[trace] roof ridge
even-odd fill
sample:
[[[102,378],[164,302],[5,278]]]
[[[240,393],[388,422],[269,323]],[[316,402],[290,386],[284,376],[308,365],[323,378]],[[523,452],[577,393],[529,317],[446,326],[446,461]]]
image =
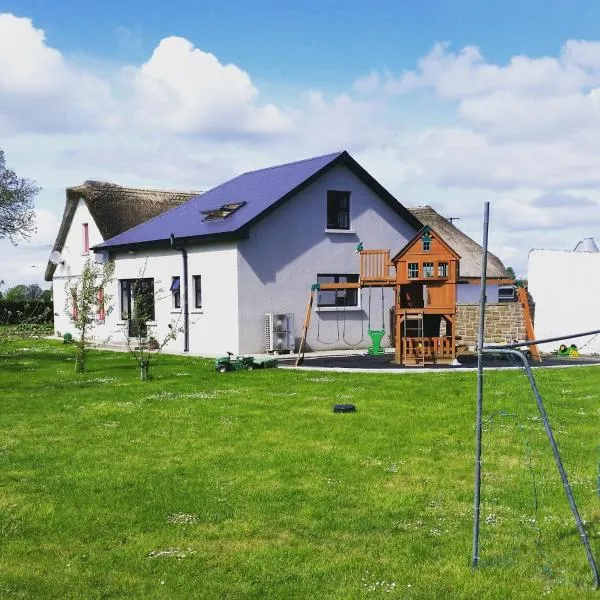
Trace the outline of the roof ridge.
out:
[[[167,189],[143,187],[139,187],[125,186],[114,182],[95,180],[86,180],[83,184],[67,188],[67,190],[76,190],[83,187],[90,187],[109,186],[123,191],[140,192],[145,192],[163,194],[196,195],[202,194],[202,190],[185,190]]]
[[[240,175],[245,175],[281,168],[304,163],[329,157],[333,158],[338,156],[344,153],[344,150],[334,152],[299,160],[275,165],[245,172]]]

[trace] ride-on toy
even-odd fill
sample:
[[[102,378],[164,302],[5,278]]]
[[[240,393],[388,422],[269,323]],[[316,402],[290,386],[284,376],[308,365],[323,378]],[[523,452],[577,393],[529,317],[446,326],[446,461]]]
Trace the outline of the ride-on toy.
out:
[[[215,368],[218,372],[222,373],[239,369],[252,370],[256,368],[271,368],[277,366],[277,359],[268,357],[266,358],[257,358],[251,355],[240,355],[233,359],[233,353],[227,351],[227,356],[223,356],[215,358]]]

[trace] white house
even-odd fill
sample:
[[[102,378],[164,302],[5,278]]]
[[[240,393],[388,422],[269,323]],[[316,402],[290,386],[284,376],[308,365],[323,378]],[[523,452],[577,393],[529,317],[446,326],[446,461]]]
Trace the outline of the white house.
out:
[[[49,265],[46,279],[53,279],[56,312],[55,328],[62,333],[69,330],[68,320],[61,310],[64,303],[64,281],[67,271],[76,276],[86,249],[84,238],[87,224],[90,248],[102,260],[109,257],[115,260],[115,279],[111,293],[115,299],[115,310],[94,330],[97,340],[133,334],[132,309],[141,292],[152,299],[153,317],[148,324],[149,332],[160,340],[172,325],[184,331],[168,348],[208,356],[230,351],[236,353],[265,352],[265,338],[283,340],[282,345],[296,348],[312,283],[358,281],[359,259],[355,249],[361,241],[364,248],[387,248],[396,254],[430,218],[447,222],[453,233],[466,269],[478,262],[474,256],[482,249],[429,207],[407,210],[346,152],[341,152],[246,173],[200,195],[167,193],[162,201],[178,205],[155,216],[131,208],[129,215],[138,222],[117,231],[104,232],[106,220],[111,220],[111,210],[97,211],[103,200],[90,201],[80,188],[69,188],[67,195],[67,207],[55,249],[61,252],[61,261],[56,271]],[[387,332],[382,344],[389,344],[389,310],[393,305],[393,290],[320,292],[306,345],[311,349],[365,348],[371,343],[366,330],[385,328]],[[501,262],[491,254],[487,269],[491,279],[503,280],[508,276]],[[463,287],[466,293],[478,283],[467,278]]]
[[[592,238],[587,238],[577,244],[574,251],[534,249],[530,251],[528,265],[528,289],[535,303],[535,332],[538,339],[548,338],[600,329],[600,314],[598,310],[598,298],[600,294],[600,253]],[[579,347],[586,346],[581,351],[585,353],[600,353],[600,335],[593,338],[587,337],[543,344],[541,348],[547,352],[557,348],[562,344],[569,345],[573,343]],[[568,277],[568,286],[558,286],[559,275]]]

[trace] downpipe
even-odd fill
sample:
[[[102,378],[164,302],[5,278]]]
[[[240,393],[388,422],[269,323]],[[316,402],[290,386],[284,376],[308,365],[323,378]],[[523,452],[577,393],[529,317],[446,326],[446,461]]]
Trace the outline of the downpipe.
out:
[[[183,284],[184,306],[184,321],[183,325],[184,331],[184,352],[189,352],[189,316],[188,293],[188,255],[185,247],[181,244],[176,244],[174,233],[171,233],[170,238],[172,248],[176,251],[181,252],[183,264]]]

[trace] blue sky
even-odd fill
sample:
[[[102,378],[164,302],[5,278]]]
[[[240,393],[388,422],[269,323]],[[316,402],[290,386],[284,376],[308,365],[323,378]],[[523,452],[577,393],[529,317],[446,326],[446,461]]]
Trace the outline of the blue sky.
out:
[[[517,54],[539,56],[556,54],[566,39],[593,39],[600,21],[600,2],[593,0],[505,0],[498,2],[475,0],[379,0],[375,2],[358,0],[285,2],[278,0],[258,0],[254,2],[180,0],[176,2],[129,0],[79,1],[3,0],[0,9],[31,18],[46,32],[48,43],[66,53],[118,61],[138,60],[147,56],[161,39],[170,35],[178,35],[194,41],[200,48],[218,55],[221,61],[243,65],[256,79],[336,85],[352,82],[358,73],[385,66],[393,70],[409,68],[438,41],[447,41],[458,48],[468,45],[479,46],[489,60],[502,63]]]
[[[0,278],[10,283],[39,281],[64,208],[64,188],[92,178],[130,185],[204,190],[244,170],[346,149],[405,205],[431,204],[443,214],[460,217],[459,226],[479,240],[483,200],[492,201],[492,250],[520,273],[526,273],[528,252],[531,247],[572,248],[583,236],[600,236],[600,174],[600,77],[600,0],[509,0],[332,1],[289,3],[274,0],[202,2],[0,0],[0,142],[9,164],[21,174],[36,179],[44,188],[38,199],[39,231],[34,239],[15,248],[0,240]]]

